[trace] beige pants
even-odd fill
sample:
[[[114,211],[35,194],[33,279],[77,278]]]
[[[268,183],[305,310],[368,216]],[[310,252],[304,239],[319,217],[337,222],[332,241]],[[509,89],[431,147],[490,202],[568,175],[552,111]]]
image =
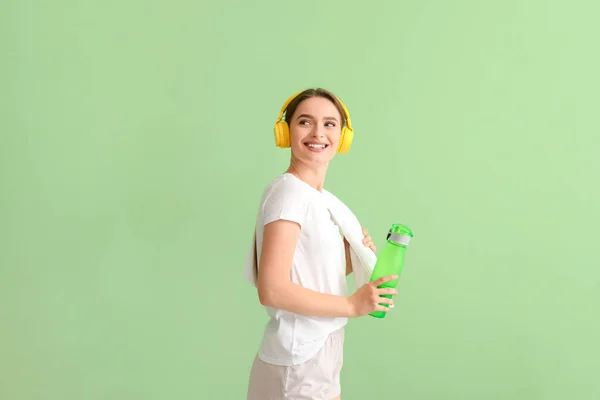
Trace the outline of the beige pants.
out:
[[[341,394],[340,377],[343,361],[344,328],[341,328],[330,335],[315,356],[303,363],[291,366],[283,366],[268,364],[255,356],[250,375],[247,400],[333,400]]]

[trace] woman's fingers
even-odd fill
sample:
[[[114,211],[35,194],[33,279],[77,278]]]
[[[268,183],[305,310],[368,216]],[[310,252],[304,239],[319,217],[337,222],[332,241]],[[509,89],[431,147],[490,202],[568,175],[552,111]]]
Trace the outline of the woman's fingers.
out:
[[[366,228],[362,228],[362,232],[364,237],[362,241],[363,245],[364,245],[369,248],[373,251],[375,252],[376,250],[376,248],[372,241],[372,239],[368,234],[368,232]]]
[[[376,308],[382,307],[386,309],[395,307],[394,301],[392,296],[397,294],[396,289],[390,288],[384,288],[380,289],[376,289],[377,300],[376,298],[377,303]],[[382,304],[386,304],[389,306],[382,306]]]
[[[392,288],[388,288],[384,287],[385,288],[377,289],[377,293],[380,295],[384,294],[391,295],[397,295],[397,290]]]
[[[382,298],[380,298],[380,300],[376,306],[375,308],[378,310],[385,309],[387,312],[390,309],[395,307],[395,305],[392,299]]]
[[[380,297],[377,299],[377,303],[380,304],[394,304],[393,299],[384,297]]]
[[[387,282],[398,278],[398,275],[390,275],[388,276],[384,276],[372,282],[372,284],[376,287],[377,287]]]

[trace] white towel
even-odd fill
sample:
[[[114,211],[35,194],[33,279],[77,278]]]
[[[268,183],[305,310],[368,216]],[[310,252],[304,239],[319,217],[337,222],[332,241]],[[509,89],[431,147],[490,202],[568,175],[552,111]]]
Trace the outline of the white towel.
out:
[[[355,288],[356,289],[369,282],[372,272],[377,260],[375,253],[369,248],[362,243],[364,236],[362,232],[362,228],[357,218],[347,206],[335,196],[329,192],[323,190],[323,194],[326,200],[327,206],[331,215],[333,220],[340,229],[345,238],[349,242]],[[256,287],[257,273],[257,266],[256,237],[253,235],[252,243],[248,251],[244,266],[244,275],[247,281]]]

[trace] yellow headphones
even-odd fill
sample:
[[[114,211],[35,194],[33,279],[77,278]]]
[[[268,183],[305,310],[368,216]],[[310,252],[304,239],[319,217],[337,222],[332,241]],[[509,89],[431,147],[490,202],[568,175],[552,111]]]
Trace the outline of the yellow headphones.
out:
[[[282,148],[287,148],[291,146],[290,139],[289,125],[286,121],[282,121],[284,112],[285,110],[292,100],[302,92],[298,92],[289,98],[283,105],[281,109],[274,128],[276,146]],[[347,123],[347,126],[342,127],[340,140],[337,152],[342,153],[347,153],[350,149],[354,134],[353,128],[352,127],[349,113],[347,109],[340,99],[338,99],[344,111]]]

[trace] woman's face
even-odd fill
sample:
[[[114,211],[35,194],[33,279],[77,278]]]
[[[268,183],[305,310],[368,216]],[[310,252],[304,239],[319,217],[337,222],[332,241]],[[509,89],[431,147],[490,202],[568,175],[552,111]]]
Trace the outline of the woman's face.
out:
[[[328,99],[321,97],[311,97],[301,102],[297,107],[291,121],[287,121],[290,129],[290,133],[291,149],[294,157],[304,162],[314,164],[328,163],[335,155],[338,148],[341,134],[342,124],[342,117],[334,104]]]

